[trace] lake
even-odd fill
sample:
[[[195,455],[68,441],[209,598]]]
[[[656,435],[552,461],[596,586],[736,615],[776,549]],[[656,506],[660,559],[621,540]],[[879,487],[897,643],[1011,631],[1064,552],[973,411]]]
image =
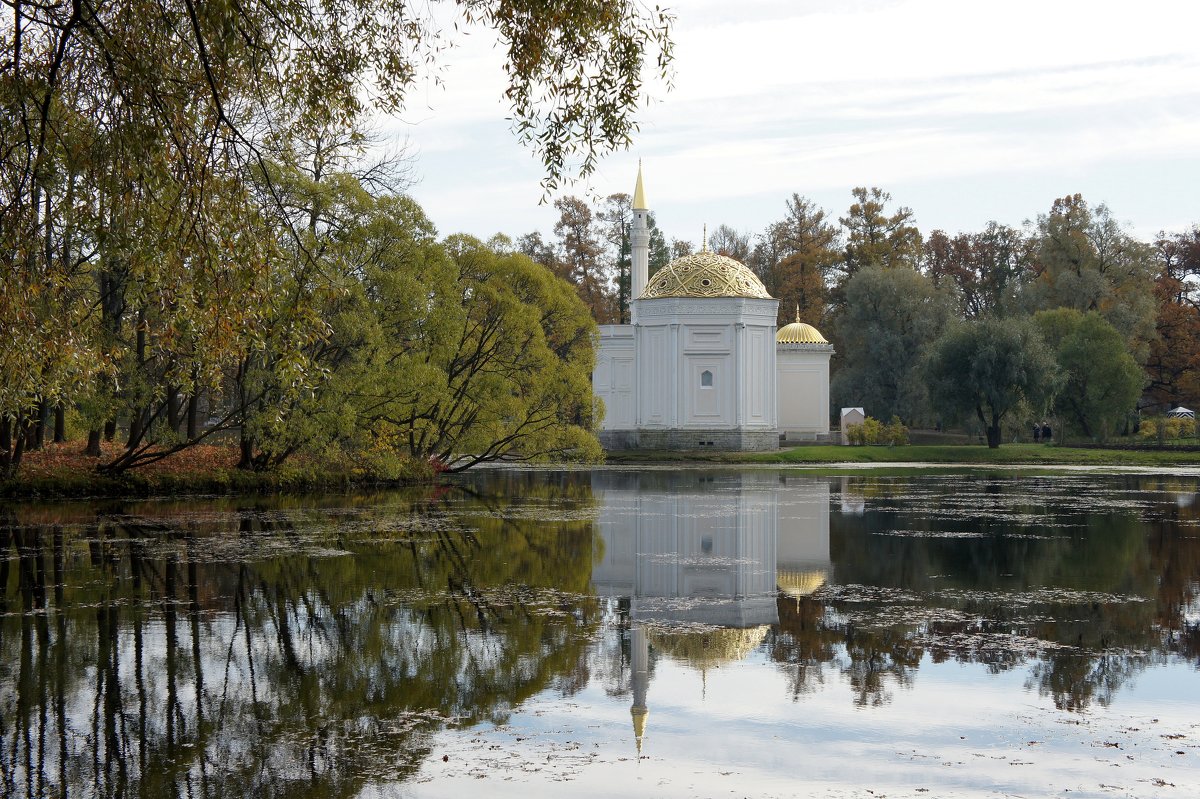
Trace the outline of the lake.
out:
[[[1200,484],[1196,476],[912,471],[830,476],[778,469],[484,469],[437,488],[308,497],[7,504],[0,514],[0,796],[218,797],[705,796],[1197,796],[1200,792]]]

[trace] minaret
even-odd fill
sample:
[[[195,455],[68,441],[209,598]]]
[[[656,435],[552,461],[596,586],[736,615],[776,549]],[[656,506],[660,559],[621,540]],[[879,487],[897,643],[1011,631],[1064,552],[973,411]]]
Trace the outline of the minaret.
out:
[[[633,221],[631,233],[631,268],[630,291],[631,322],[637,324],[637,300],[645,290],[648,280],[648,251],[650,235],[649,230],[649,212],[644,193],[641,162],[640,159],[635,190],[632,202]]]

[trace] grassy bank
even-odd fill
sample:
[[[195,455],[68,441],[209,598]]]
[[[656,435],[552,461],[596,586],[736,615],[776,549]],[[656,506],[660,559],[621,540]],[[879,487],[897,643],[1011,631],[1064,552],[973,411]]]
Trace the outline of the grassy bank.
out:
[[[136,497],[167,496],[186,494],[263,494],[342,490],[357,486],[401,485],[430,480],[435,475],[425,464],[414,463],[399,474],[384,476],[372,474],[338,453],[322,458],[307,454],[297,455],[280,467],[264,472],[253,472],[237,468],[239,453],[235,446],[195,446],[154,463],[120,474],[103,474],[95,466],[111,459],[117,451],[114,445],[107,445],[100,459],[84,455],[80,444],[69,443],[49,446],[26,454],[15,477],[0,482],[0,498]]]
[[[914,463],[980,465],[1090,465],[1099,466],[1122,465],[1157,466],[1200,465],[1200,452],[1142,451],[1106,449],[1087,449],[1035,444],[1007,444],[992,450],[984,446],[960,445],[856,446],[803,446],[762,453],[682,452],[671,453],[640,451],[612,453],[608,461],[615,463],[656,463],[680,461],[725,463],[838,464]]]

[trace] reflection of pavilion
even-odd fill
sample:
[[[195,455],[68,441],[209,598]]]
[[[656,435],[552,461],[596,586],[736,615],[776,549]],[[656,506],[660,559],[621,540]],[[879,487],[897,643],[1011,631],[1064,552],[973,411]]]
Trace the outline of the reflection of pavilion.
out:
[[[604,540],[604,557],[593,568],[593,585],[599,594],[628,599],[629,610],[633,701],[631,710],[639,752],[646,721],[651,648],[702,670],[743,659],[758,646],[778,619],[777,591],[809,593],[822,583],[829,571],[829,483],[805,478],[784,478],[774,472],[602,472],[593,473],[592,488],[599,507],[598,531]]]

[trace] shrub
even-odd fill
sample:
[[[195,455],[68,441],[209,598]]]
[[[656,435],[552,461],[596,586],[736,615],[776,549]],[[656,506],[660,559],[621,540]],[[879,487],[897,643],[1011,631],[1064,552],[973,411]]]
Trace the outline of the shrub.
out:
[[[885,425],[878,420],[868,416],[862,424],[851,424],[846,429],[846,438],[851,445],[905,445],[909,444],[908,431],[898,417],[894,415],[889,423]]]
[[[1196,433],[1196,423],[1193,419],[1169,417],[1146,417],[1139,422],[1138,437],[1145,439],[1156,439],[1160,441],[1190,437],[1194,437]]]
[[[905,445],[909,443],[908,431],[897,415],[893,415],[889,423],[884,427],[883,432],[886,441],[879,442],[894,446]]]

